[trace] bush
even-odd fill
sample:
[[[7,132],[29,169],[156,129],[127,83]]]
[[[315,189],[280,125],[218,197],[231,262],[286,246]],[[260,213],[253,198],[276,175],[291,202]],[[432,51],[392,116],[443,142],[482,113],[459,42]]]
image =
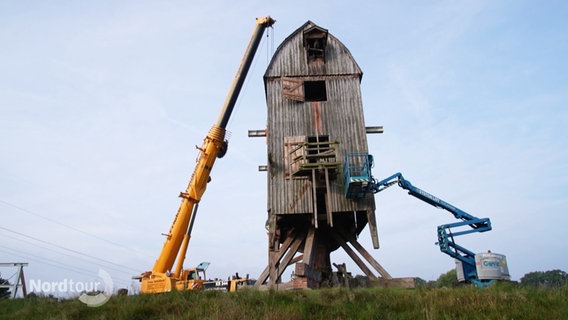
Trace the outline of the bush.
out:
[[[8,288],[0,288],[0,299],[6,299],[10,297],[11,293]],[[10,285],[9,281],[5,279],[0,278],[0,285]]]
[[[437,278],[436,285],[439,288],[445,288],[443,287],[449,288],[456,287],[460,284],[459,283],[457,279],[457,273],[455,269],[453,269],[441,275]]]
[[[542,271],[531,272],[526,274],[520,279],[521,285],[528,286],[537,287],[558,288],[568,286],[568,274],[561,270],[550,270],[552,271],[540,272]]]

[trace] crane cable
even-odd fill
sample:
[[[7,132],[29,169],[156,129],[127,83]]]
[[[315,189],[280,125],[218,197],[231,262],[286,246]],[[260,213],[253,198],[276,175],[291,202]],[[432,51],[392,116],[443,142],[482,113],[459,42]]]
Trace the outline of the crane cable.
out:
[[[273,54],[274,50],[274,36],[272,31],[272,37],[270,37],[270,31],[275,29],[271,26],[266,29],[266,35],[267,39],[272,38],[270,43],[268,39],[266,40],[267,56],[267,68],[270,62],[270,58]],[[250,69],[248,73],[250,74],[254,73],[257,62],[258,59],[253,59],[252,64]],[[242,92],[247,90],[249,81],[249,77],[245,77],[245,79]],[[265,45],[265,41],[260,41],[260,47],[258,51],[262,51],[262,50]],[[237,100],[235,107],[235,111],[239,109],[240,105],[240,99]],[[233,118],[230,118],[226,128],[228,128],[231,123]]]

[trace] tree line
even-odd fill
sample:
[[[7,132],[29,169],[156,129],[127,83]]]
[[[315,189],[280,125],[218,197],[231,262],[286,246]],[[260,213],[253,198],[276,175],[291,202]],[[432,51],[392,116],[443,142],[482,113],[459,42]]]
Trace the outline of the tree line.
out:
[[[530,272],[524,275],[517,283],[522,286],[545,288],[558,288],[568,286],[568,273],[558,269],[555,270]],[[418,278],[417,281],[417,286],[434,288],[453,287],[459,286],[464,284],[458,282],[455,268],[441,275],[434,281],[428,281]]]

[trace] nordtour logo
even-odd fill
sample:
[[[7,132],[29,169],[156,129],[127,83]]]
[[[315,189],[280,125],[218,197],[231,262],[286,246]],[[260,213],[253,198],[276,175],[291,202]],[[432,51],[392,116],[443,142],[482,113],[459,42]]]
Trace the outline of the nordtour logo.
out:
[[[102,281],[81,282],[70,279],[64,279],[61,281],[54,281],[30,280],[30,291],[35,292],[40,292],[46,294],[62,293],[73,294],[80,294],[78,299],[90,307],[97,307],[106,303],[111,297],[113,290],[113,282],[111,276],[105,271],[99,268],[98,276]]]

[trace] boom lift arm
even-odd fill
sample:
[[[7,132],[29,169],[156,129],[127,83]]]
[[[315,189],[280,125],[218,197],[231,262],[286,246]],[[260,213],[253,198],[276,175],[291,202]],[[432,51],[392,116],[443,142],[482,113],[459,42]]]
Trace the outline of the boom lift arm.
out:
[[[401,173],[397,173],[389,177],[380,181],[373,180],[371,186],[373,193],[378,193],[395,184],[408,191],[409,194],[435,207],[443,209],[448,211],[461,221],[438,226],[437,229],[438,240],[437,244],[442,252],[462,262],[466,281],[478,284],[478,278],[475,260],[475,254],[471,251],[455,243],[454,237],[475,232],[485,232],[491,230],[491,223],[489,218],[477,218],[450,204],[411,184],[411,182],[405,179]],[[452,228],[464,227],[469,225],[470,229],[452,232]]]
[[[210,173],[217,158],[221,158],[226,153],[227,143],[225,136],[226,127],[239,94],[265,29],[273,25],[274,21],[270,16],[262,18],[257,18],[255,27],[249,43],[220,113],[217,122],[210,130],[205,138],[198,157],[196,166],[185,192],[180,193],[181,203],[166,239],[160,254],[151,271],[143,272],[139,278],[141,282],[141,292],[166,292],[175,289],[199,289],[203,287],[203,279],[194,279],[199,281],[190,280],[190,275],[197,274],[191,270],[182,270],[185,257],[198,205],[210,179]],[[171,273],[172,268],[177,258],[176,269]]]

